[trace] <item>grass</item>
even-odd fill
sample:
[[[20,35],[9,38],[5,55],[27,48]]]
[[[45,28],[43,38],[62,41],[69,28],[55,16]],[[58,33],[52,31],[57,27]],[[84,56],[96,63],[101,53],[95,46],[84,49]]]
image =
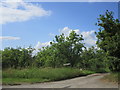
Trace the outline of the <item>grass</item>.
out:
[[[119,82],[120,84],[120,72],[115,72],[117,73],[110,73],[110,74],[105,76],[104,78],[103,76],[103,79],[108,81],[111,82],[118,83]]]
[[[29,69],[24,69],[20,70],[16,69],[11,69],[3,70],[3,80],[2,78],[3,84],[7,85],[5,84],[9,85],[7,84],[11,85],[25,83],[38,83],[43,82],[54,81],[67,79],[75,77],[80,76],[86,75],[94,73],[95,72],[85,70],[83,71],[78,70],[80,69],[70,68],[27,68]]]

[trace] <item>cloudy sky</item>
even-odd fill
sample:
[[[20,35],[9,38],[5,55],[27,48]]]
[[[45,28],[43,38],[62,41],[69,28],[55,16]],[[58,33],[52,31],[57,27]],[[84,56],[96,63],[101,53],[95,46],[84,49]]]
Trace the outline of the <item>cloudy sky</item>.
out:
[[[96,38],[94,32],[98,31],[98,27],[94,25],[97,21],[98,16],[99,18],[99,14],[104,14],[106,10],[113,11],[114,13],[115,18],[118,18],[118,3],[116,2],[92,2],[91,4],[91,1],[97,1],[95,0],[89,0],[89,2],[41,2],[24,2],[21,0],[18,1],[20,2],[9,2],[7,1],[1,2],[0,11],[2,11],[0,15],[0,27],[2,27],[2,34],[0,37],[0,43],[2,39],[2,45],[1,49],[5,48],[6,47],[14,47],[18,46],[27,47],[31,45],[31,46],[36,48],[36,49],[49,45],[49,42],[53,40],[55,35],[59,35],[63,32],[67,37],[72,30],[73,30],[78,34],[82,34],[84,39],[85,46],[89,47],[91,46],[95,46]],[[98,0],[101,1],[103,0]]]

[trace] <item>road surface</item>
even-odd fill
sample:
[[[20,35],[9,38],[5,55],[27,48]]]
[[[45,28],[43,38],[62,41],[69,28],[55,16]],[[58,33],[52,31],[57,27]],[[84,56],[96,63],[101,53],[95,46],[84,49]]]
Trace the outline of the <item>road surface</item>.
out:
[[[8,86],[3,86],[3,88],[118,88],[118,86],[119,85],[108,82],[104,82],[103,80],[100,79],[106,75],[108,74],[102,74],[98,73],[96,74],[89,75],[87,76],[79,77],[71,79],[59,81],[52,82],[40,83],[30,84],[18,85],[12,86],[6,85]]]

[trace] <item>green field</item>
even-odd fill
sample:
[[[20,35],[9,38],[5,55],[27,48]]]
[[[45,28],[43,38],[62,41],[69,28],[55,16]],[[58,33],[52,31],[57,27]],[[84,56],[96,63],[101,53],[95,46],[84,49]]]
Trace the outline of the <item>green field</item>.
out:
[[[16,84],[29,83],[38,83],[43,82],[54,81],[67,79],[75,77],[82,76],[94,73],[95,72],[85,70],[83,71],[78,70],[80,69],[70,68],[31,68],[27,69],[23,69],[21,70],[15,69],[9,69],[3,70],[3,84],[5,85],[9,85],[7,84],[12,85]]]

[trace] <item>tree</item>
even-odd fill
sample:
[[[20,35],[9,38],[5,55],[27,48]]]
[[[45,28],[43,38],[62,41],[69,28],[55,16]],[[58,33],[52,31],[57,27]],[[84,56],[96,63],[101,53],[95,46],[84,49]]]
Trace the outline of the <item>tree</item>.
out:
[[[8,47],[9,48],[5,48],[2,52],[2,64],[3,68],[9,68],[7,67],[13,68],[17,68],[19,64],[19,59],[18,61],[20,54],[21,56],[21,51],[20,53],[19,49],[16,49]]]
[[[120,52],[120,21],[118,19],[114,19],[113,14],[113,12],[109,12],[108,9],[105,14],[106,15],[100,15],[100,18],[98,18],[98,22],[97,24],[100,28],[99,27],[99,32],[96,32],[96,35],[98,39],[97,42],[98,47],[99,47],[104,50],[107,54],[109,56],[111,56],[116,58],[118,58],[114,60],[109,58],[111,60],[110,62],[112,62],[111,64],[110,68],[111,67],[112,69],[111,70],[115,71],[119,71],[120,69],[120,65],[119,67],[120,63],[120,54],[119,56]],[[112,63],[113,60],[114,62],[113,64],[113,61]]]
[[[52,44],[51,45],[55,48],[53,49],[58,51],[56,52],[60,53],[58,55],[60,59],[61,57],[60,56],[64,57],[63,58],[63,60],[66,60],[66,63],[70,63],[72,68],[74,66],[78,63],[77,62],[81,61],[80,60],[80,56],[82,51],[82,49],[84,46],[85,45],[81,42],[83,39],[81,34],[81,36],[75,33],[75,31],[71,31],[71,32],[68,37],[65,37],[64,34],[60,35],[56,35],[55,37],[55,41],[50,43]]]
[[[18,62],[19,60],[19,67],[22,68],[33,66],[33,58],[32,53],[34,50],[35,49],[30,47],[32,46],[27,47],[29,48],[21,48],[19,49],[21,52],[20,56],[17,57],[19,57]]]
[[[15,49],[16,48],[12,48],[8,47],[9,48],[5,48],[2,52],[1,50],[2,54],[2,64],[3,68],[23,68],[27,67],[32,66],[33,60],[32,53],[34,49],[33,49],[30,47],[26,49],[24,48],[19,47]]]
[[[82,62],[79,63],[82,64],[80,68],[91,70],[98,72],[104,72],[107,70],[107,66],[106,62],[107,64],[106,56],[105,52],[102,50],[100,50],[92,46],[91,48],[85,49],[83,50],[82,55]]]

